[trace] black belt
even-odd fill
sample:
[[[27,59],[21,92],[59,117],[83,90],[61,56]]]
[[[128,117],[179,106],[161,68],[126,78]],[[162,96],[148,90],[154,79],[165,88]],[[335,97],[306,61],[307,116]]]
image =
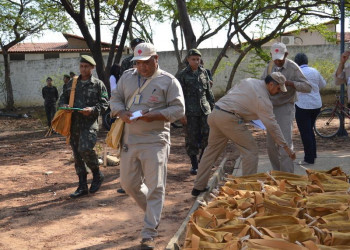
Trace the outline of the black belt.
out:
[[[214,108],[221,111],[235,115],[237,115],[233,112],[229,111],[223,109],[216,105],[215,104]]]

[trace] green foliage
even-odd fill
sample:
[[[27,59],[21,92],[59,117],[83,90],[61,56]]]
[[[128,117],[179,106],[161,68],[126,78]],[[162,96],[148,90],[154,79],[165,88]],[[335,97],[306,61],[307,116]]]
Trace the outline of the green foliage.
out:
[[[325,80],[326,80],[328,87],[332,86],[334,82],[334,73],[338,64],[338,63],[336,60],[332,59],[323,59],[319,58],[309,63],[310,66],[318,70]]]
[[[64,31],[69,28],[70,22],[60,6],[53,1],[45,0],[18,0],[14,1],[10,0],[0,0],[0,41],[3,46],[12,42],[18,42],[31,35],[39,35],[43,30]]]

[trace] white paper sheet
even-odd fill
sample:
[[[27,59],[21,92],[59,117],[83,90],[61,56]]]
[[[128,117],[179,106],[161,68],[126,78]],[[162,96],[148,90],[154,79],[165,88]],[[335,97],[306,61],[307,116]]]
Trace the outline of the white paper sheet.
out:
[[[140,110],[133,112],[131,118],[130,116],[130,120],[132,120],[136,119],[140,117],[142,117],[142,111]]]

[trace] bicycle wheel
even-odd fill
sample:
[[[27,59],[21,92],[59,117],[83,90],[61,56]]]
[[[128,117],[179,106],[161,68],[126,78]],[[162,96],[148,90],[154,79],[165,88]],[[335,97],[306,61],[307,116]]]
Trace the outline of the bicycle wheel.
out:
[[[329,138],[333,137],[337,134],[340,129],[341,125],[341,120],[340,115],[338,112],[334,112],[333,109],[325,109],[320,112],[317,117],[315,121],[315,124],[314,129],[317,135],[318,135],[323,138]]]

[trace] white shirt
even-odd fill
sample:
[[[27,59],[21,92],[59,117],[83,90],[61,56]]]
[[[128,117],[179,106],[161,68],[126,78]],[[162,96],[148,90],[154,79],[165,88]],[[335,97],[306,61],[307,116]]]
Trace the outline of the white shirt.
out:
[[[314,109],[321,108],[322,106],[322,100],[320,94],[320,89],[324,87],[326,85],[326,81],[325,80],[317,70],[305,64],[306,65],[301,65],[300,67],[303,73],[312,87],[312,89],[310,93],[305,93],[297,92],[298,101],[295,103],[299,108],[306,109]]]
[[[110,83],[110,87],[111,93],[115,88],[116,90],[117,84],[117,82],[115,76],[111,75],[109,79]]]

